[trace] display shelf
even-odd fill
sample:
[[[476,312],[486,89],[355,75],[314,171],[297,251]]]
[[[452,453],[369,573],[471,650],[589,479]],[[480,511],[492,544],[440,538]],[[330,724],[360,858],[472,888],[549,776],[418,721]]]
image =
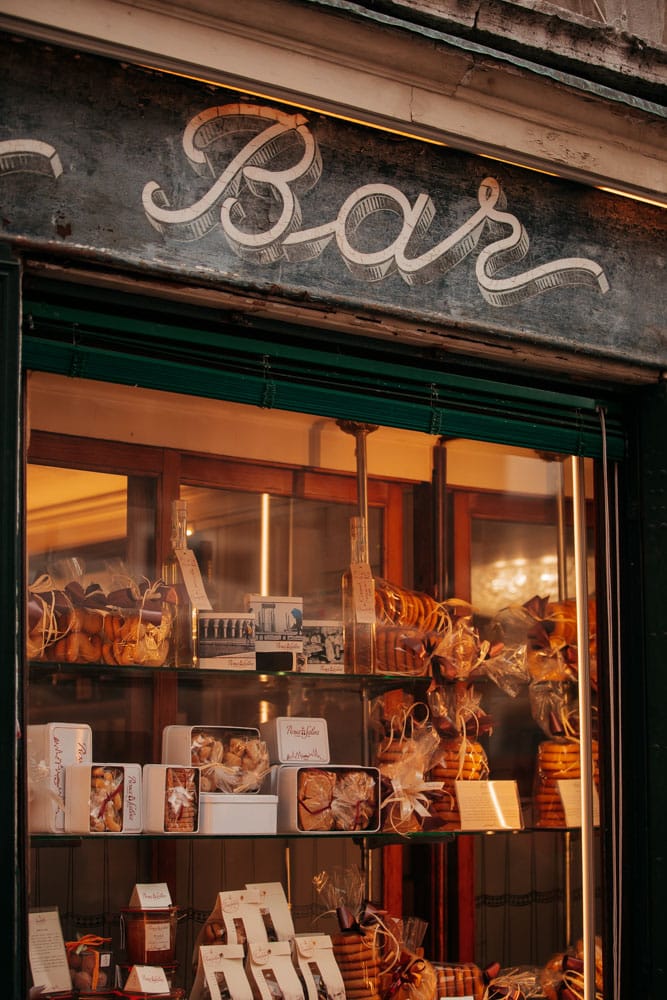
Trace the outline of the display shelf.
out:
[[[431,679],[428,675],[394,674],[377,673],[373,674],[333,673],[298,671],[280,671],[262,672],[255,670],[234,671],[214,668],[156,667],[139,665],[129,666],[113,666],[102,663],[68,663],[52,661],[31,660],[29,664],[31,682],[50,677],[74,678],[78,676],[93,676],[100,679],[151,678],[162,676],[190,679],[213,677],[224,678],[231,682],[234,678],[247,683],[247,679],[256,679],[262,684],[287,682],[325,688],[355,690],[362,688],[378,694],[394,688],[428,686]]]
[[[327,841],[346,839],[375,849],[394,844],[406,846],[410,844],[434,844],[451,841],[463,836],[501,837],[578,831],[578,827],[551,826],[547,827],[527,826],[521,829],[493,830],[445,830],[421,831],[404,834],[397,834],[381,831],[364,835],[357,832],[317,833],[302,832],[298,835],[279,833],[232,833],[218,834],[184,833],[144,833],[130,834],[96,833],[76,835],[47,834],[37,833],[30,837],[32,847],[56,847],[69,848],[81,846],[84,842],[155,841],[167,842],[174,841],[193,841],[244,840],[251,836],[253,840],[276,841],[288,841],[294,844],[307,840],[316,841]]]

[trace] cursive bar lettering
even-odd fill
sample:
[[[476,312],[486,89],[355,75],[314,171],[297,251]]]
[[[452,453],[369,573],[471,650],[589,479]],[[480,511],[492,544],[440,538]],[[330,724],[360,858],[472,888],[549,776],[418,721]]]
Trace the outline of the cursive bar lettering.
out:
[[[481,296],[493,307],[509,306],[550,290],[575,285],[594,287],[603,294],[610,288],[602,267],[593,260],[577,257],[561,258],[504,278],[500,272],[526,258],[530,240],[523,224],[507,210],[505,195],[498,180],[488,176],[481,182],[477,193],[479,208],[451,234],[429,249],[422,249],[437,211],[430,195],[422,191],[412,203],[400,189],[380,182],[360,186],[346,198],[334,219],[303,230],[299,197],[316,186],[322,172],[321,153],[304,117],[257,105],[239,103],[209,108],[189,121],[183,136],[183,151],[193,170],[201,177],[214,178],[209,190],[189,207],[172,207],[165,192],[154,180],[144,186],[142,201],[147,218],[162,235],[180,240],[198,240],[219,226],[231,250],[242,259],[260,265],[282,261],[301,264],[319,257],[332,242],[354,278],[377,283],[396,273],[411,287],[433,282],[475,252],[484,236],[491,239],[478,253],[474,271]],[[359,231],[374,217],[388,214],[397,218],[400,231],[383,247],[370,250],[360,249]],[[236,149],[241,141],[246,143],[225,163],[224,148],[233,142]]]

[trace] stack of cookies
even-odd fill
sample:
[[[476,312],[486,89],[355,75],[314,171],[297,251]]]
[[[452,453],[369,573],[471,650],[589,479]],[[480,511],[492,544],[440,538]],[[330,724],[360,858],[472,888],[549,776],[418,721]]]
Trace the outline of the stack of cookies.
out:
[[[407,737],[402,739],[398,738],[381,745],[376,756],[376,763],[387,786],[392,787],[403,761],[415,756],[414,750],[415,746],[414,741]],[[383,806],[382,817],[382,830],[405,834],[421,830],[422,821],[416,812],[412,811],[405,815],[399,801],[389,801]],[[389,800],[393,793],[389,792]]]
[[[353,932],[336,934],[332,936],[334,955],[344,981],[346,1000],[380,1000],[381,955],[376,930],[372,929],[364,933]]]
[[[558,780],[580,779],[580,745],[576,740],[562,741],[543,741],[538,748],[535,791],[536,826],[541,827],[566,827],[566,820],[563,806],[558,787]],[[595,784],[599,779],[598,743],[593,741],[593,767]]]
[[[460,964],[440,964],[436,966],[436,972],[437,984],[436,997],[472,997],[476,1000],[482,1000],[485,988],[483,975],[481,969],[473,963],[462,963]]]
[[[488,780],[489,770],[486,752],[480,743],[466,739],[460,740],[443,740],[436,764],[429,770],[429,780],[442,782],[442,790],[441,797],[431,805],[431,811],[442,829],[460,829],[460,816],[456,792],[456,780]]]

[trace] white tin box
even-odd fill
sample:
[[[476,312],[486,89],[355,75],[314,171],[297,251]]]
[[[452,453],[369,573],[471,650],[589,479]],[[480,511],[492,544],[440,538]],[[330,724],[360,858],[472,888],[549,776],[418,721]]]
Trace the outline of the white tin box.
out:
[[[204,834],[237,835],[252,835],[273,834],[277,833],[277,815],[278,799],[277,795],[267,794],[248,795],[244,794],[232,794],[202,793],[200,799],[200,812],[199,833]]]
[[[65,832],[81,834],[97,833],[134,834],[142,832],[142,766],[134,763],[92,763],[71,765],[66,770]]]
[[[380,773],[378,768],[352,765],[326,765],[319,767],[280,764],[272,767],[263,790],[278,795],[277,834],[303,833],[329,835],[343,835],[352,832],[376,833],[380,825]],[[349,782],[358,774],[369,792],[369,797],[360,808],[352,801],[344,811],[340,809],[344,798],[341,794]],[[317,781],[323,779],[329,790],[321,801],[312,803],[304,793],[304,782],[312,777]],[[329,827],[327,822],[332,818],[327,811],[327,804],[330,808],[335,799],[336,803],[332,811],[340,816],[359,816],[359,825],[336,826],[334,819]],[[324,821],[318,826],[318,820]],[[307,822],[312,817],[313,823]]]
[[[149,764],[143,766],[143,803],[144,831],[148,833],[160,833],[189,834],[198,833],[200,797],[199,785],[200,769],[196,767],[177,765]]]
[[[29,826],[32,833],[64,833],[65,813],[65,771],[67,766],[92,760],[92,730],[88,724],[53,723],[27,726],[27,750],[29,797]]]
[[[260,732],[267,745],[271,763],[300,764],[325,764],[329,762],[330,756],[327,722],[322,718],[294,717],[278,717],[260,725]]]

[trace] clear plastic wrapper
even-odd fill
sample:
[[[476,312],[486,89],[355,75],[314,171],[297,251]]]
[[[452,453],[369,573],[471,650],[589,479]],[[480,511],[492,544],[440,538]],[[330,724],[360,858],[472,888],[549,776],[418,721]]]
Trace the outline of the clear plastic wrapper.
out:
[[[566,817],[559,790],[558,781],[580,779],[580,746],[578,740],[549,740],[541,742],[538,748],[535,781],[534,797],[536,825],[540,827],[566,827]],[[597,741],[593,741],[592,751],[593,761],[593,775],[595,783],[599,784],[599,754]]]
[[[559,681],[533,681],[529,688],[529,698],[532,716],[548,738],[563,740],[577,738],[579,732],[578,701],[576,685]]]
[[[580,939],[570,950],[552,956],[540,972],[539,977],[543,992],[542,995],[548,1000],[581,1000],[584,996],[584,979],[583,944]],[[603,967],[601,938],[597,937],[595,941],[595,980],[593,996],[597,1000],[604,1000],[603,985]]]
[[[492,732],[494,720],[482,709],[480,692],[475,689],[473,685],[460,682],[455,684],[432,684],[427,695],[428,706],[432,723],[442,740],[447,740],[467,738],[477,740],[481,734]]]
[[[203,732],[193,733],[192,761],[193,765],[199,764],[202,768],[200,782],[201,791],[208,792],[219,791],[233,793],[253,792],[259,790],[270,769],[268,748],[264,740],[252,737],[231,735],[226,744]]]
[[[109,594],[107,598],[108,611],[104,623],[104,643],[102,651],[104,662],[125,665],[163,666],[168,660],[175,608],[175,593],[160,581],[154,583],[144,580],[140,585],[129,579],[128,585]]]
[[[130,665],[162,666],[168,658],[172,629],[175,594],[161,582],[139,581],[124,575],[117,588],[107,594],[97,582],[86,584],[80,563],[71,558],[62,569],[78,570],[82,574],[63,583],[44,573],[28,587],[27,614],[27,653],[30,658],[71,664],[100,663]]]
[[[565,681],[578,680],[578,662],[576,604],[574,600],[550,601],[549,597],[535,595],[521,606],[502,609],[494,619],[496,634],[502,634],[506,643],[516,649],[525,648],[525,659],[527,672],[531,681]],[[592,688],[597,689],[596,602],[591,598],[588,603],[589,635],[588,639],[591,681]]]
[[[410,590],[384,580],[375,580],[375,608],[376,614],[375,637],[375,671],[381,673],[414,675],[419,676],[429,673],[431,657],[440,637],[451,625],[448,609],[427,594]]]
[[[341,931],[331,937],[335,957],[341,973],[348,996],[358,995],[359,989],[371,996],[380,996],[385,972],[395,964],[400,953],[400,943],[393,927],[393,921],[387,918],[386,913],[367,900],[364,893],[364,878],[358,866],[335,866],[319,873],[313,878],[313,884],[325,909],[324,913],[335,913]]]
[[[484,992],[484,977],[481,969],[473,963],[435,963],[437,991],[435,997],[444,997],[448,998],[459,997],[472,997],[476,1000],[482,1000]]]
[[[312,768],[306,767],[295,769],[286,766],[288,770],[297,770],[297,786],[296,790],[299,830],[307,832],[353,832],[377,828],[379,801],[379,775],[377,769],[348,766],[333,766],[325,768]]]
[[[441,783],[442,789],[440,797],[431,805],[435,829],[459,829],[461,824],[456,788],[456,781],[480,781],[487,780],[489,776],[489,768],[486,752],[481,744],[476,741],[464,737],[450,740],[442,740],[429,774],[430,778]]]
[[[526,966],[502,969],[487,985],[484,995],[484,1000],[533,1000],[533,998],[544,998],[544,994],[541,979],[541,969]]]
[[[402,834],[421,829],[430,822],[432,802],[441,790],[441,783],[425,778],[440,744],[439,736],[427,721],[429,715],[426,711],[425,721],[415,722],[415,713],[426,706],[413,704],[409,706],[401,706],[389,721],[389,734],[378,746],[377,761],[383,781],[382,826],[384,830]]]
[[[93,583],[85,587],[79,578],[59,585],[46,574],[37,578],[28,588],[27,619],[27,655],[33,659],[41,659],[69,663],[87,663],[100,662],[102,657],[102,635],[106,597],[100,587]]]

